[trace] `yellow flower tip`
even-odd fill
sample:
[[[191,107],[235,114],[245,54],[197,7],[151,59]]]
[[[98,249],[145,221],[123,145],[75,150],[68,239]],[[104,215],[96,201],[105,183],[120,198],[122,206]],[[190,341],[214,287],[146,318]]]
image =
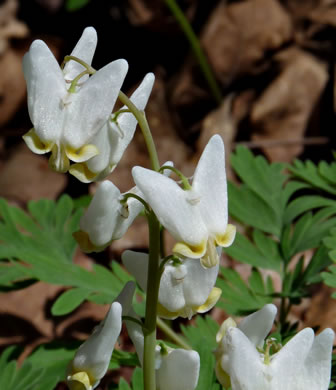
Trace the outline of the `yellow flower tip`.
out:
[[[67,379],[68,386],[70,390],[92,390],[92,387],[91,382],[89,376],[86,372],[78,372],[76,373],[68,376]]]
[[[235,321],[230,317],[223,322],[219,330],[216,335],[216,342],[219,343],[221,342],[227,331],[230,327],[237,327],[237,325]]]
[[[86,161],[99,154],[99,150],[98,149],[95,145],[91,144],[87,144],[78,149],[75,149],[69,146],[65,146],[65,152],[68,158],[73,161],[77,163],[85,162]]]
[[[69,169],[69,173],[76,177],[79,180],[84,183],[89,183],[93,181],[97,178],[97,174],[89,170],[86,164],[87,163],[78,163],[71,165]]]
[[[225,233],[221,235],[219,234],[218,233],[215,237],[215,240],[217,245],[223,247],[229,247],[233,242],[235,238],[236,232],[236,226],[232,225],[233,224],[228,224]]]
[[[180,242],[176,243],[173,249],[173,253],[175,253],[186,257],[193,258],[197,258],[197,259],[203,256],[206,250],[206,241],[202,241],[199,245],[190,245],[186,243],[182,242]]]
[[[214,287],[210,293],[207,299],[201,306],[197,307],[196,311],[199,313],[204,313],[208,311],[213,308],[219,299],[222,293],[222,291],[220,288],[216,287]]]
[[[82,251],[86,253],[97,252],[99,252],[104,249],[96,246],[93,244],[87,232],[80,230],[73,233],[73,236],[79,245]]]
[[[30,130],[25,134],[22,137],[29,149],[33,152],[37,154],[44,154],[50,152],[55,143],[50,142],[45,142],[41,141],[39,137],[37,135],[34,128]]]
[[[51,169],[58,172],[63,173],[67,172],[70,166],[70,162],[65,153],[62,144],[59,148],[56,144],[54,144],[51,150],[51,154],[49,160],[49,165]]]
[[[221,361],[219,360],[217,360],[215,368],[216,376],[221,385],[226,389],[226,388],[230,388],[231,386],[230,376],[224,371],[221,365]]]
[[[219,256],[216,248],[215,241],[211,238],[209,238],[207,242],[206,248],[206,252],[205,253],[200,260],[201,264],[204,268],[211,268],[215,266],[219,263]]]
[[[177,312],[171,312],[162,305],[159,303],[158,302],[157,311],[157,315],[162,318],[166,319],[170,319],[171,320],[176,319],[179,315],[179,313]]]

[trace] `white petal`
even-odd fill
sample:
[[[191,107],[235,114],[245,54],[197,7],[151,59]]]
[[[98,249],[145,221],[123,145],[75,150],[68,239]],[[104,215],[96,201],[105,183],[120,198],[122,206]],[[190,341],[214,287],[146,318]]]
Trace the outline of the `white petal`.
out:
[[[90,239],[93,244],[98,247],[103,247],[109,244],[110,240],[115,240],[121,238],[143,207],[142,204],[135,199],[128,199],[127,204],[127,210],[120,204],[121,195],[119,189],[111,182],[106,180],[100,184],[86,212],[80,221],[80,229],[88,234]]]
[[[167,309],[171,312],[176,312],[180,310],[186,306],[186,303],[183,290],[183,278],[186,274],[186,270],[183,265],[175,267],[170,264],[166,265],[160,281],[159,296],[159,302]]]
[[[304,379],[305,383],[303,388],[306,390],[313,390],[317,389],[322,390],[327,390],[330,384],[331,366],[331,359],[333,343],[335,335],[332,329],[326,329],[315,337],[312,347],[304,363],[304,369],[302,375]]]
[[[30,118],[35,128],[36,133],[43,142],[60,140],[62,131],[64,115],[63,108],[61,104],[62,100],[67,94],[66,86],[62,72],[54,56],[44,42],[40,40],[35,40],[32,44],[28,53],[26,53],[23,59],[23,72],[27,83],[28,101],[28,107]]]
[[[128,334],[131,339],[134,346],[140,362],[141,366],[143,365],[144,340],[144,337],[142,328],[140,325],[133,321],[127,320],[125,320],[126,325]],[[129,316],[134,318],[139,319],[135,312],[132,309],[128,314]]]
[[[213,288],[215,285],[218,273],[219,268],[218,264],[211,268],[205,268],[201,265],[200,261],[193,259],[186,259],[183,263],[187,269],[187,273],[182,283],[183,285],[183,291],[186,303],[189,306],[200,306],[204,304]]]
[[[185,191],[179,187],[177,183],[161,174],[150,170],[139,167],[134,167],[132,173],[135,183],[144,195],[145,199],[150,205],[154,211],[162,225],[173,235],[176,240],[184,242],[190,245],[198,245],[207,240],[207,230],[202,220],[197,203],[192,202],[193,194],[189,191]]]
[[[117,123],[118,124],[112,123],[110,148],[111,146],[110,158],[110,164],[114,165],[118,164],[125,150],[133,138],[137,123],[135,116],[131,113],[123,113],[118,116]],[[131,102],[140,110],[144,110],[145,108],[153,86],[155,78],[153,73],[148,73],[143,80],[139,87],[135,91],[130,98]],[[122,109],[127,109],[127,106],[123,106]],[[116,129],[117,125],[120,128]]]
[[[121,323],[122,307],[118,302],[114,302],[102,323],[95,328],[92,334],[79,348],[73,360],[73,368],[75,372],[84,371],[90,374],[94,378],[99,380],[104,376],[108,368],[114,347],[121,330]]]
[[[99,150],[99,154],[86,162],[87,166],[90,171],[99,174],[99,180],[105,177],[110,173],[111,173],[114,167],[111,166],[111,168],[107,170],[109,166],[110,160],[111,148],[111,144],[117,140],[113,140],[111,130],[111,126],[108,120],[99,131],[90,141],[90,143],[94,144],[97,148]]]
[[[200,197],[199,207],[201,211],[203,220],[211,234],[224,234],[227,225],[228,215],[227,185],[225,167],[225,154],[223,141],[219,135],[215,135],[210,140],[206,146],[202,154],[194,174],[192,186],[195,191]]]
[[[304,390],[305,388],[304,378],[302,376],[302,372],[305,360],[308,355],[314,340],[314,331],[310,328],[305,328],[293,337],[279,352],[272,356],[271,365],[274,375],[272,384],[274,389],[293,390],[291,389],[300,390]]]
[[[85,28],[81,37],[77,43],[71,54],[71,55],[80,59],[89,65],[91,64],[97,44],[97,35],[96,30],[92,27]],[[69,81],[71,81],[78,75],[86,69],[81,64],[76,61],[71,60],[67,62],[63,70],[64,78]],[[84,75],[80,80],[80,84],[86,81],[89,75]]]
[[[160,368],[157,371],[156,380],[157,378],[157,390],[192,390],[196,388],[198,380],[200,365],[200,359],[198,353],[195,351],[189,351],[181,349],[175,349],[167,355],[162,356],[162,360]]]
[[[276,306],[272,304],[266,304],[263,308],[252,314],[246,317],[239,323],[238,328],[248,337],[252,344],[258,347],[263,347],[264,340],[271,330],[273,325],[277,310]]]
[[[227,331],[223,339],[223,346],[226,353],[222,359],[222,367],[230,376],[232,390],[241,390],[245,389],[252,390],[282,390],[282,388],[271,387],[267,380],[267,376],[265,372],[268,366],[264,365],[255,347],[244,334],[238,328],[231,327]]]
[[[91,201],[88,209],[80,221],[80,228],[89,234],[90,239],[92,243],[99,247],[104,245],[111,241],[118,222],[120,217],[121,208],[119,200],[121,195],[119,190],[111,181],[104,181],[99,186]]]
[[[134,276],[137,282],[140,286],[142,290],[146,292],[147,286],[147,278],[148,258],[148,254],[126,250],[121,255],[122,262],[129,273]]]
[[[69,94],[69,101],[66,106],[67,112],[67,116],[66,125],[64,129],[64,139],[65,143],[76,149],[86,143],[101,129],[108,119],[113,108],[128,69],[128,65],[125,60],[119,59],[107,65],[91,76],[77,92]]]

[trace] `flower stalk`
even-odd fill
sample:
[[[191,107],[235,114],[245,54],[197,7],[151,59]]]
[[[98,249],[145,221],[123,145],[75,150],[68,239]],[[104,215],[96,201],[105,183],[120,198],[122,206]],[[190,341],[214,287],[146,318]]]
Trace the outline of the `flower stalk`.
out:
[[[160,224],[152,210],[151,212],[147,214],[149,230],[149,251],[148,274],[148,279],[146,297],[146,307],[144,333],[144,360],[143,364],[144,376],[144,390],[156,390],[155,358],[156,336],[156,328],[157,314],[158,298],[160,279],[160,269],[159,265],[160,255]]]
[[[160,165],[156,149],[152,135],[147,121],[146,116],[144,111],[140,111],[122,91],[120,91],[118,96],[120,101],[129,108],[129,109],[133,114],[137,120],[145,141],[153,170],[159,171]]]

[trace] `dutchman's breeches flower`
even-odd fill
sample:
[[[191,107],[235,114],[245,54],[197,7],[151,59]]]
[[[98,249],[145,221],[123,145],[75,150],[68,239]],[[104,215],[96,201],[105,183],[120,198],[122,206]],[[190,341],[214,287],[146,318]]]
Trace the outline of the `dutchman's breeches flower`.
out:
[[[91,336],[80,346],[75,355],[68,368],[67,381],[70,390],[92,390],[96,388],[108,369],[115,344],[120,333],[122,322],[122,315],[126,315],[130,310],[135,287],[134,282],[128,282],[124,287],[122,291],[111,306],[105,318],[94,330]]]
[[[326,329],[315,337],[312,328],[305,328],[288,341],[283,347],[274,340],[268,339],[264,345],[264,340],[271,328],[276,314],[276,307],[271,304],[244,319],[237,327],[232,319],[223,324],[217,335],[218,348],[216,352],[217,364],[216,371],[217,377],[222,384],[226,386],[231,385],[232,390],[327,390],[330,382],[331,362],[331,357],[334,333],[331,329]]]
[[[95,137],[92,138],[91,143],[99,149],[99,154],[84,162],[71,165],[69,172],[83,182],[90,182],[104,179],[107,175],[111,173],[119,162],[132,139],[137,125],[137,121],[134,115],[124,105],[120,110],[110,116],[109,120],[105,124]],[[134,92],[129,100],[136,106],[138,110],[144,110],[153,86],[155,78],[153,73],[148,73],[145,77],[140,85]]]
[[[178,264],[170,260],[165,266],[160,281],[158,315],[167,319],[174,319],[178,317],[190,318],[197,313],[204,313],[210,310],[217,302],[221,294],[221,290],[215,286],[219,268],[219,264],[209,269],[204,267],[198,262],[188,258]],[[146,292],[147,286],[147,278],[148,258],[148,254],[129,251],[125,251],[122,255],[122,261],[126,268],[136,279],[142,289]]]
[[[95,389],[106,372],[108,368],[114,347],[121,330],[122,316],[122,305],[118,302],[114,302],[111,307],[104,320],[94,330],[92,334],[80,347],[77,351],[73,360],[68,370],[67,382],[70,390],[91,390]]]
[[[120,239],[125,233],[136,217],[140,213],[143,208],[143,204],[136,199],[131,197],[124,202],[122,202],[124,195],[131,193],[138,193],[136,188],[125,194],[121,194],[120,191],[112,182],[105,180],[99,186],[86,212],[80,220],[80,231],[74,233],[74,236],[83,251],[88,252],[98,252],[104,249],[114,240]]]
[[[201,258],[202,265],[207,268],[215,266],[218,262],[218,257],[216,246],[225,247],[230,246],[234,240],[236,228],[228,223],[227,186],[225,169],[224,146],[222,139],[218,134],[211,138],[203,152],[194,174],[191,188],[183,189],[174,181],[157,172],[140,167],[134,167],[132,172],[135,183],[157,216],[160,222],[174,237],[178,241],[174,247],[173,252],[189,258]]]
[[[89,77],[86,67],[72,60],[65,65],[63,71],[59,66],[54,56],[44,42],[36,39],[31,46],[29,52],[25,54],[23,61],[23,70],[27,85],[29,114],[34,127],[23,138],[32,151],[39,154],[51,152],[50,163],[53,169],[64,173],[69,169],[70,161],[81,163],[100,153],[96,145],[92,144],[92,139],[105,124],[109,118],[128,69],[128,64],[124,59],[117,60],[107,65]],[[71,55],[90,65],[95,49],[97,41],[96,31],[91,27],[85,29],[82,36]]]

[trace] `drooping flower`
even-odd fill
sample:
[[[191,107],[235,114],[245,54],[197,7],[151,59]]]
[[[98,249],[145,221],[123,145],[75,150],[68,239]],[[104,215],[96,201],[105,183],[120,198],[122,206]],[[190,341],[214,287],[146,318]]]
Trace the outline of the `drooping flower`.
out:
[[[142,194],[136,186],[126,193],[121,194],[120,190],[110,181],[106,180],[99,184],[98,188],[94,195],[88,208],[80,221],[80,230],[73,234],[83,251],[88,252],[97,252],[101,251],[111,244],[112,241],[119,239],[124,235],[137,216],[144,208],[143,204],[133,197],[128,197],[125,202],[123,198],[129,194],[133,194],[143,198]],[[166,169],[163,174],[168,175],[172,172]],[[169,161],[164,164],[167,166],[172,166],[172,162]]]
[[[83,182],[90,182],[104,179],[107,175],[111,173],[119,162],[125,150],[133,138],[137,123],[135,116],[130,112],[128,112],[127,107],[123,106],[118,112],[112,115],[95,137],[92,138],[91,143],[97,147],[99,154],[84,162],[73,164],[70,168],[69,172]],[[145,77],[140,85],[135,91],[130,98],[131,102],[136,106],[138,110],[144,110],[153,86],[155,78],[152,73],[148,73]]]
[[[114,240],[120,239],[125,233],[136,217],[140,213],[143,208],[143,204],[136,199],[131,197],[127,199],[124,203],[121,202],[125,194],[121,194],[120,191],[112,182],[106,180],[99,184],[98,188],[94,195],[88,208],[80,221],[80,231],[74,233],[74,236],[83,251],[88,252],[98,252],[104,249]],[[127,193],[137,193],[137,189],[135,188]]]
[[[114,347],[121,330],[122,319],[122,315],[126,315],[129,312],[135,288],[134,282],[128,282],[124,287],[122,291],[111,306],[105,318],[94,330],[90,337],[80,346],[75,355],[68,368],[67,381],[70,390],[92,390],[96,388],[108,369]]]
[[[327,390],[330,382],[331,360],[332,346],[335,333],[330,329],[326,329],[315,337],[312,328],[306,328],[297,334],[282,347],[272,339],[267,340],[265,349],[261,349],[264,345],[264,339],[270,330],[276,313],[275,305],[266,305],[264,308],[249,316],[237,327],[231,322],[223,325],[217,336],[219,347],[216,352],[217,362],[217,377],[223,385],[228,385],[224,377],[229,378],[232,390]],[[272,355],[270,351],[272,347],[276,349]]]
[[[155,361],[156,377],[156,386],[157,390],[193,390],[196,388],[198,381],[200,365],[200,358],[198,353],[192,350],[174,349],[167,347],[162,343],[156,346],[156,357]],[[135,347],[141,365],[143,365],[144,335],[140,325],[132,321],[126,320],[125,321],[129,335]],[[137,318],[134,312],[130,311],[129,316]]]
[[[191,258],[201,258],[201,262],[204,267],[212,267],[218,263],[218,257],[215,246],[225,247],[230,246],[235,236],[235,226],[228,224],[227,189],[223,141],[218,134],[211,138],[203,152],[194,174],[191,189],[183,189],[174,181],[157,172],[140,167],[134,167],[132,173],[136,184],[156,214],[160,222],[174,237],[178,241],[173,248],[173,253]]]
[[[210,310],[217,302],[221,294],[221,290],[215,286],[219,268],[218,264],[211,268],[204,268],[200,263],[188,258],[179,263],[169,262],[165,265],[160,281],[158,315],[167,319],[174,319],[178,317],[190,318],[197,313],[204,313]],[[146,292],[147,282],[148,254],[129,251],[124,251],[122,255],[122,261],[126,268],[136,279],[142,289]]]
[[[100,325],[95,328],[93,334],[79,347],[69,369],[67,380],[70,390],[75,390],[80,389],[91,390],[98,386],[101,379],[105,374],[108,368],[114,347],[121,330],[121,324],[122,308],[119,302],[114,302],[111,307],[105,318]]]
[[[92,144],[91,140],[108,120],[128,69],[128,64],[124,59],[117,60],[107,65],[91,76],[82,74],[73,86],[72,81],[80,75],[86,67],[72,61],[66,64],[63,73],[54,56],[44,42],[36,39],[31,46],[29,52],[25,54],[23,61],[23,70],[27,85],[29,114],[34,128],[24,135],[24,139],[29,148],[34,152],[40,154],[51,152],[49,161],[52,168],[61,172],[66,172],[70,165],[70,160],[78,163],[86,161],[99,153],[97,146]],[[95,50],[97,37],[95,31],[92,27],[84,30],[83,34],[72,54],[90,65]]]

